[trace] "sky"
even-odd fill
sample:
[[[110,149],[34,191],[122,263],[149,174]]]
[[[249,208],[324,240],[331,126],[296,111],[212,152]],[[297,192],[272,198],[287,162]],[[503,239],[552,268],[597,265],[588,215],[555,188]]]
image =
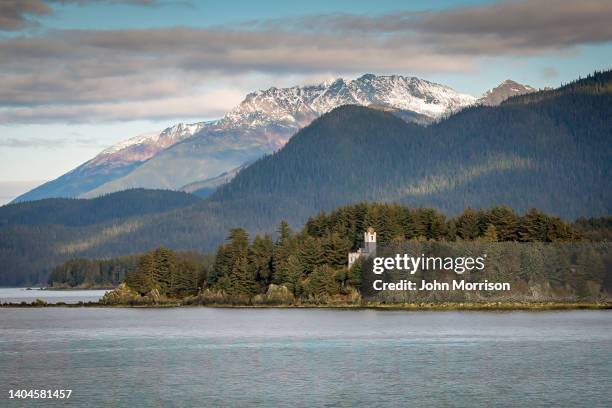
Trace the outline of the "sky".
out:
[[[139,0],[0,0],[0,204],[46,180],[53,179],[83,163],[108,146],[142,133],[159,130],[180,122],[192,122],[219,118],[253,90],[316,83],[336,77],[355,78],[365,73],[417,76],[477,96],[508,78],[536,87],[555,86],[612,66],[612,0],[473,1],[312,0],[300,2],[273,1]]]

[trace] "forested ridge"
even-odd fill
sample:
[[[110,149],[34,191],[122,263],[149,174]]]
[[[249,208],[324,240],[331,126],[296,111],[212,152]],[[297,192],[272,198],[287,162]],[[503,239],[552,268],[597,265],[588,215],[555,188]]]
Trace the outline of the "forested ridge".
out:
[[[283,218],[294,228],[301,225],[313,214],[362,201],[400,203],[414,208],[432,207],[449,216],[461,213],[466,208],[485,208],[506,205],[521,213],[534,208],[567,220],[610,215],[612,211],[612,140],[610,70],[575,82],[557,90],[536,93],[523,100],[514,98],[498,107],[471,107],[428,127],[406,123],[389,113],[361,107],[345,106],[326,114],[296,134],[283,149],[250,165],[208,199],[172,210],[122,218],[103,217],[99,220],[74,222],[57,217],[59,224],[0,223],[0,285],[32,284],[46,281],[53,266],[74,257],[105,258],[144,252],[162,246],[176,250],[213,251],[230,228],[243,228],[251,234],[272,233]],[[6,219],[17,220],[18,213]],[[94,213],[105,214],[103,208]]]
[[[397,201],[414,206],[432,206],[449,214],[456,214],[468,206],[476,208],[505,204],[519,211],[534,207],[567,218],[609,214],[612,209],[612,125],[609,119],[612,102],[612,93],[565,92],[530,103],[516,103],[495,107],[476,107],[468,108],[436,124],[426,127],[405,123],[391,114],[355,106],[342,107],[320,118],[294,136],[282,150],[253,164],[213,195],[212,201],[236,203],[242,200],[270,200],[270,206],[279,200],[298,209],[329,210],[344,203],[364,199],[375,201]]]
[[[533,208],[521,216],[507,207],[495,207],[488,210],[467,209],[458,216],[450,218],[432,209],[415,209],[395,204],[375,204],[363,203],[340,208],[328,214],[322,213],[310,218],[302,229],[294,232],[286,222],[280,222],[275,240],[268,234],[252,237],[242,228],[234,228],[229,233],[226,242],[219,247],[213,257],[180,253],[162,247],[140,256],[136,262],[130,257],[130,271],[114,284],[124,281],[132,293],[122,288],[131,303],[158,301],[162,299],[183,299],[187,302],[232,304],[318,302],[350,302],[359,300],[362,281],[362,268],[360,264],[347,269],[347,253],[363,245],[363,231],[369,227],[376,229],[380,246],[410,243],[504,242],[513,243],[587,243],[590,230],[609,230],[610,221],[606,219],[582,221],[592,228],[574,226]],[[520,275],[518,271],[507,272],[506,278],[515,280],[524,289],[536,278],[553,284],[574,296],[585,294],[584,282],[593,282],[603,294],[612,289],[609,251],[598,269],[587,267],[578,280],[575,265],[548,272],[532,272],[531,278]],[[82,273],[65,274],[74,264],[72,260],[57,268],[50,280],[55,282],[59,276],[86,276]],[[125,296],[114,302],[126,302]]]
[[[199,198],[187,193],[167,190],[131,189],[109,194],[91,199],[54,198],[11,204],[0,207],[0,226],[7,225],[35,225],[56,224],[68,226],[81,226],[100,223],[106,221],[168,211],[190,205],[200,201]]]

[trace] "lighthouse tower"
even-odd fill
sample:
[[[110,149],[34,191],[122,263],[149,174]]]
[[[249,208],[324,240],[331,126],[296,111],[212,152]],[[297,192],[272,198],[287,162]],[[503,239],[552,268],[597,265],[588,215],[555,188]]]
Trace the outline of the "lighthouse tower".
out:
[[[364,247],[357,250],[357,252],[350,252],[348,255],[348,268],[350,269],[355,262],[361,257],[368,258],[375,255],[376,251],[376,234],[375,230],[370,226],[364,233]]]
[[[366,256],[371,256],[375,255],[376,251],[376,234],[375,230],[371,227],[369,227],[364,233],[364,252],[368,255]]]

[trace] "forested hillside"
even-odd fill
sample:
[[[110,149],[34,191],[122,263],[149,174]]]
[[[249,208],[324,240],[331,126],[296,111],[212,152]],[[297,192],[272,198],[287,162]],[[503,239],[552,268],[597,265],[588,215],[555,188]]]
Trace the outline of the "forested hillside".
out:
[[[7,225],[33,225],[56,224],[68,226],[80,226],[100,223],[106,221],[141,215],[163,212],[187,206],[199,202],[199,198],[187,193],[165,190],[130,189],[121,192],[109,194],[93,199],[77,199],[55,198],[11,204],[0,207],[0,226]]]
[[[253,164],[215,194],[211,201],[237,203],[243,200],[268,201],[270,206],[277,207],[279,202],[300,210],[328,210],[344,203],[366,199],[376,201],[397,201],[415,206],[432,206],[450,214],[458,213],[468,206],[475,208],[505,204],[519,211],[534,207],[567,218],[610,214],[612,209],[612,124],[609,119],[612,107],[612,93],[590,92],[592,80],[588,80],[585,92],[573,85],[572,91],[555,94],[529,104],[512,103],[493,108],[477,107],[469,108],[435,125],[424,127],[407,124],[387,113],[354,106],[341,107],[321,118],[294,136],[284,149]]]
[[[0,227],[0,285],[44,282],[53,266],[74,257],[103,258],[147,251],[160,246],[182,250],[211,251],[223,240],[228,229],[240,227],[252,233],[270,233],[283,218],[293,227],[301,225],[309,216],[347,204],[365,201],[395,202],[415,207],[433,207],[447,215],[460,214],[466,207],[479,208],[506,205],[521,213],[535,207],[549,214],[571,220],[580,217],[612,215],[612,139],[610,73],[606,72],[576,82],[556,91],[545,91],[515,98],[497,107],[472,107],[428,127],[408,124],[387,112],[354,106],[340,107],[320,118],[296,134],[283,149],[250,165],[208,199],[169,212],[136,216],[123,219],[105,218],[97,224],[67,222],[55,226],[12,223]]]

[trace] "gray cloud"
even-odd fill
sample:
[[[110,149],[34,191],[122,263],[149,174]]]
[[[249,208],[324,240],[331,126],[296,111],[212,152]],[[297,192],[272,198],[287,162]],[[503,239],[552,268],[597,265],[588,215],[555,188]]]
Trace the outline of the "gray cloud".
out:
[[[85,123],[95,121],[126,121],[138,119],[171,120],[178,118],[216,118],[222,116],[228,109],[239,101],[244,94],[229,90],[230,91],[213,91],[195,95],[162,98],[143,101],[121,101],[109,103],[75,104],[49,104],[32,107],[26,106],[0,109],[0,123]],[[5,146],[17,147],[13,141],[5,141]],[[0,139],[0,147],[4,143]]]
[[[13,37],[0,40],[0,123],[111,120],[197,116],[214,118],[236,103],[237,83],[255,74],[272,82],[289,75],[307,77],[331,73],[360,74],[365,72],[388,73],[412,73],[469,72],[476,69],[478,58],[489,56],[529,56],[569,50],[581,45],[612,41],[612,2],[600,0],[570,1],[544,0],[540,1],[499,2],[491,5],[473,6],[440,11],[401,12],[380,16],[338,14],[246,22],[232,27],[203,29],[175,28],[133,30],[81,30],[49,31],[43,36]],[[230,93],[217,97],[220,86],[231,87]],[[157,1],[134,1],[143,4],[163,4]],[[45,5],[41,0],[30,0],[32,4]]]
[[[290,21],[283,19],[252,21],[245,23],[250,27],[271,30],[303,30],[313,32],[328,32],[362,34],[379,34],[394,35],[401,41],[408,39],[425,42],[440,52],[496,55],[503,54],[520,54],[531,51],[563,48],[578,45],[612,41],[612,2],[608,0],[583,0],[579,1],[565,0],[516,1],[502,1],[489,5],[479,5],[438,11],[396,12],[379,16],[340,14],[306,16],[294,18]]]
[[[0,30],[12,31],[21,29],[32,23],[31,17],[52,14],[52,10],[46,2],[42,0],[5,0],[0,3]]]
[[[473,68],[472,61],[467,58],[439,55],[422,45],[395,43],[379,37],[368,38],[344,37],[332,34],[299,33],[280,36],[278,32],[258,31],[252,32],[175,28],[166,29],[99,31],[56,31],[44,37],[8,39],[0,43],[0,105],[6,108],[30,107],[38,105],[77,105],[135,101],[152,101],[183,96],[212,89],[211,84],[235,82],[235,76],[261,73],[265,75],[290,74],[308,75],[333,72],[360,73],[368,71],[381,72],[423,72],[468,71]],[[0,114],[0,120],[9,116]]]
[[[94,3],[121,4],[128,4],[140,6],[151,6],[160,5],[164,3],[158,0],[0,0],[0,31],[13,31],[20,30],[28,26],[35,25],[37,17],[53,14],[54,11],[51,5],[72,4],[77,4],[82,5]]]

